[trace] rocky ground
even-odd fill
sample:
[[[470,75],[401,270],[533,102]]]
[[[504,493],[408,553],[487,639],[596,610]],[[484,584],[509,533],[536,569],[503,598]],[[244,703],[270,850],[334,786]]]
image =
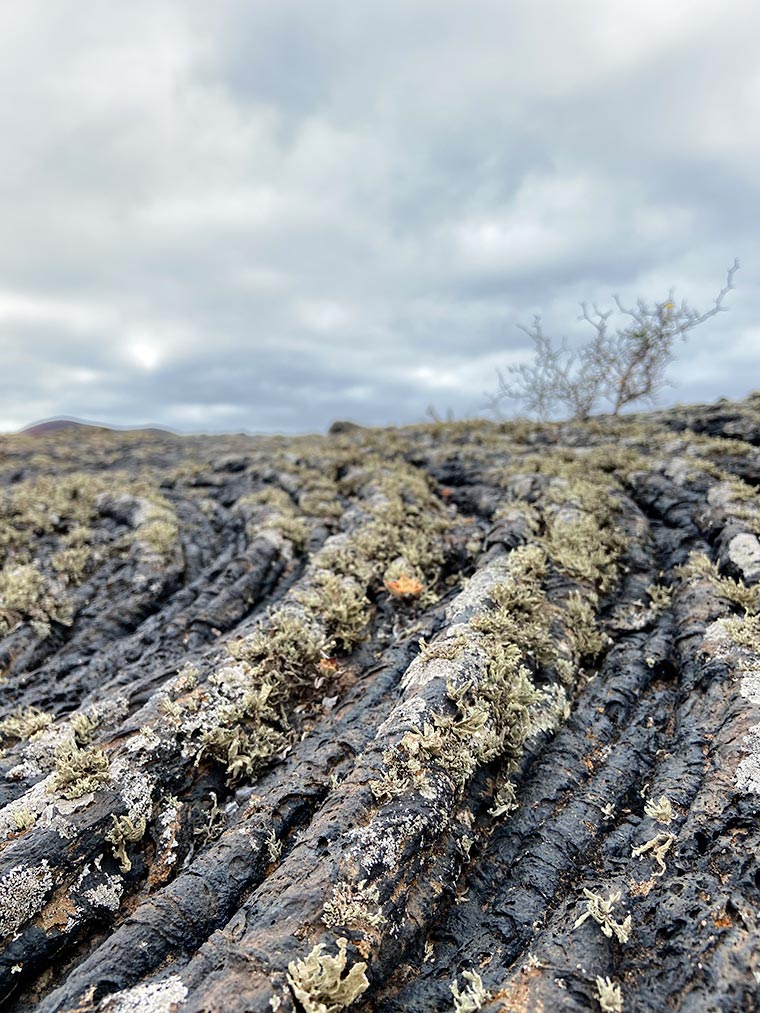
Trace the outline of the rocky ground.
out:
[[[747,1011],[760,1009],[760,394],[745,401],[574,424],[458,422],[379,431],[338,424],[327,437],[184,437],[81,429],[0,438],[0,997],[4,1009],[54,1011],[378,1011]]]

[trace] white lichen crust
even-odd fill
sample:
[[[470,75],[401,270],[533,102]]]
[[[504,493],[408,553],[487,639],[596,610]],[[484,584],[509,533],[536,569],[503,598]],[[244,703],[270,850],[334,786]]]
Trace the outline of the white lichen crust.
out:
[[[54,886],[47,859],[43,860],[37,867],[20,865],[10,870],[0,881],[0,937],[13,936],[36,914],[42,909],[45,899]]]
[[[176,1013],[188,995],[187,989],[178,974],[158,981],[147,982],[113,994],[102,1000],[97,1007],[98,1012],[103,1011],[110,1013]]]

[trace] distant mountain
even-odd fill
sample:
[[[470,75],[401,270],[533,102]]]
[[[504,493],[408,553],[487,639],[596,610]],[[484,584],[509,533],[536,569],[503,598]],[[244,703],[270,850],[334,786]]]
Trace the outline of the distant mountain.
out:
[[[65,430],[92,429],[123,431],[137,431],[148,434],[152,433],[161,434],[172,434],[171,430],[155,426],[120,426],[66,417],[57,417],[38,421],[20,430],[23,435],[44,435]]]

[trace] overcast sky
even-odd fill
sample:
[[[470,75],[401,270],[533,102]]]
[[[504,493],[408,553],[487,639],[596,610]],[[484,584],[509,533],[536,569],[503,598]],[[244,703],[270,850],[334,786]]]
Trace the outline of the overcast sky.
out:
[[[663,404],[743,395],[760,386],[760,59],[760,4],[755,0],[344,0],[3,0],[0,11],[0,431],[59,413],[120,424],[156,423],[183,430],[318,431],[338,417],[379,424],[421,420],[429,403],[458,417],[480,413],[499,367],[530,360],[529,340],[516,326],[541,313],[548,332],[581,341],[578,302],[665,298],[670,287],[701,310],[709,307],[734,257],[742,261],[727,312],[701,326],[679,350]]]

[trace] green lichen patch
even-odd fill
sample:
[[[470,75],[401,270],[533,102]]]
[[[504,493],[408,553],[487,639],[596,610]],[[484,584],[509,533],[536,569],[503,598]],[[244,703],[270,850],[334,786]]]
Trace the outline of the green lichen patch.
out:
[[[576,655],[579,660],[586,659],[592,660],[600,653],[604,646],[605,640],[599,629],[594,608],[597,604],[596,594],[585,598],[576,590],[570,594],[564,603],[564,608],[567,615],[567,624],[572,637]]]
[[[35,823],[38,817],[30,810],[22,807],[14,809],[11,815],[16,827],[19,831],[24,831],[30,829]]]
[[[187,726],[198,725],[200,732],[195,761],[197,765],[207,756],[225,765],[229,785],[259,773],[270,763],[273,756],[285,749],[289,741],[287,721],[276,703],[275,683],[245,661],[238,665],[224,667],[211,680],[214,695],[199,719],[190,718]]]
[[[83,472],[74,472],[67,475],[42,474],[23,481],[12,487],[0,500],[0,563],[12,556],[24,560],[36,554],[36,548],[45,536],[57,534],[64,538],[76,531],[88,531],[97,517],[96,498],[103,488],[103,480]]]
[[[542,454],[517,454],[507,465],[494,468],[493,479],[508,491],[510,498],[535,497],[538,488],[541,492],[531,505],[533,526],[551,564],[570,577],[603,592],[610,591],[617,579],[619,560],[626,546],[626,539],[618,530],[620,500],[627,477],[645,460],[636,450],[614,446],[549,448]]]
[[[70,604],[55,591],[50,582],[40,571],[35,563],[8,565],[0,571],[0,636],[4,635],[20,622],[30,621],[36,633],[42,638],[50,634],[50,622],[56,621],[64,625],[70,625],[72,621]]]
[[[449,710],[433,710],[419,720],[417,730],[407,731],[396,745],[385,752],[383,775],[369,783],[377,800],[383,802],[412,790],[428,793],[433,770],[447,776],[456,791],[461,791],[478,766],[500,757],[509,761],[519,755],[527,737],[537,729],[536,719],[549,697],[535,686],[530,665],[549,664],[554,657],[549,629],[553,613],[540,586],[546,563],[541,548],[523,546],[510,554],[507,564],[508,580],[490,583],[486,595],[489,608],[477,610],[459,637],[465,645],[457,644],[451,661],[443,650],[436,653],[427,647],[419,659],[421,664],[443,665],[448,674],[446,688]],[[478,672],[477,677],[457,673]]]
[[[135,543],[141,546],[152,556],[156,557],[161,561],[169,561],[177,549],[179,537],[179,524],[174,508],[168,500],[152,489],[142,489],[143,506],[138,515],[138,523],[133,536]]]
[[[698,580],[703,579],[709,582],[716,594],[742,609],[747,613],[757,612],[760,602],[760,587],[747,587],[744,583],[725,576],[721,576],[717,564],[713,563],[703,552],[691,552],[686,563],[676,569],[676,573],[681,579],[690,580]]]
[[[259,773],[267,767],[275,754],[284,750],[289,741],[286,734],[272,725],[259,723],[250,728],[246,728],[238,724],[225,725],[224,720],[231,720],[224,715],[219,718],[219,724],[203,732],[197,754],[197,763],[206,755],[219,761],[225,766],[227,774],[227,785],[232,785],[244,778],[249,778]]]
[[[266,485],[255,492],[247,493],[237,499],[235,503],[235,511],[245,516],[259,513],[261,507],[271,507],[280,513],[293,513],[294,504],[290,495],[283,489],[278,486]]]
[[[418,579],[425,587],[436,583],[444,558],[444,537],[452,525],[452,519],[426,480],[417,470],[401,463],[390,468],[387,461],[369,461],[363,468],[343,480],[344,493],[366,484],[371,485],[377,490],[364,503],[369,518],[350,538],[323,551],[320,558],[321,565],[330,572],[355,578],[361,586],[370,590],[378,590],[386,580],[395,580],[402,576]]]
[[[366,604],[350,581],[326,575],[306,585],[308,589],[269,611],[248,636],[228,643],[227,650],[235,664],[225,664],[201,687],[192,690],[181,702],[164,698],[164,706],[183,735],[193,743],[196,765],[207,757],[225,765],[229,785],[258,774],[291,742],[292,734],[287,715],[288,706],[296,698],[310,697],[338,667],[332,658],[337,642],[346,649],[366,624]]]
[[[560,515],[549,520],[547,531],[542,541],[548,556],[556,566],[572,577],[590,584],[605,592],[612,588],[617,577],[618,560],[625,546],[625,540],[611,525],[601,523],[597,516],[583,514],[575,519],[563,519]]]
[[[274,485],[266,485],[257,491],[246,494],[238,499],[235,505],[235,511],[246,517],[246,534],[249,539],[253,539],[265,530],[275,530],[291,543],[294,549],[299,552],[303,550],[307,543],[311,529],[302,509],[294,503],[293,498],[284,489]]]
[[[310,587],[296,595],[296,599],[324,623],[327,635],[340,651],[348,653],[361,639],[367,625],[371,606],[363,590],[353,578],[340,576],[320,569],[314,576]]]
[[[760,655],[760,616],[755,615],[742,618],[731,618],[723,621],[723,626],[733,642],[738,646],[745,648]]]
[[[237,660],[246,662],[261,677],[267,677],[277,692],[291,692],[294,687],[312,686],[317,675],[320,660],[330,655],[332,646],[325,632],[316,622],[310,621],[306,614],[287,605],[283,605],[273,610],[248,637],[230,643],[228,648],[231,656]]]
[[[274,518],[270,518],[269,526],[280,532],[294,547],[298,551],[302,551],[307,542],[309,534],[309,528],[306,522],[302,518],[294,516],[279,516]]]
[[[672,588],[659,584],[651,584],[647,591],[652,607],[658,612],[664,611],[670,606],[672,598]]]
[[[0,736],[5,739],[25,741],[47,728],[52,723],[52,716],[34,707],[29,706],[20,708],[0,721]]]
[[[461,657],[468,643],[467,638],[461,633],[450,639],[439,640],[432,644],[428,644],[422,637],[419,643],[420,655],[426,662],[437,659],[451,661]]]
[[[425,792],[431,767],[439,769],[449,777],[457,791],[461,791],[479,764],[487,762],[505,753],[518,750],[530,730],[530,707],[541,697],[531,682],[529,670],[520,665],[519,651],[515,647],[495,649],[489,658],[485,677],[476,688],[470,683],[448,689],[456,710],[456,714],[433,714],[431,722],[425,722],[420,730],[405,733],[397,747],[385,754],[387,769],[382,779],[371,782],[373,793],[380,800],[400,794],[412,787]]]
[[[127,845],[141,840],[146,832],[147,826],[146,818],[142,816],[133,821],[128,815],[118,817],[113,815],[111,829],[106,833],[105,840],[112,845],[114,857],[118,860],[121,872],[127,872],[131,870],[132,864],[127,852]]]
[[[547,601],[537,582],[526,581],[523,585],[513,580],[492,589],[489,595],[495,607],[484,615],[476,617],[471,624],[481,633],[502,643],[511,643],[539,664],[548,664],[553,656],[553,645],[549,630],[551,614]]]
[[[93,740],[102,722],[102,717],[97,708],[94,706],[85,711],[81,711],[72,716],[70,726],[73,733],[75,742],[78,747],[88,746]]]
[[[337,483],[317,474],[308,477],[298,498],[298,505],[301,511],[309,517],[335,519],[339,518],[342,514],[344,509],[339,496]]]
[[[51,556],[51,564],[53,569],[64,579],[67,584],[76,585],[82,582],[87,566],[92,554],[88,546],[73,547],[63,548]]]
[[[58,748],[55,758],[55,775],[48,790],[68,799],[75,799],[90,793],[110,781],[108,758],[101,749],[93,748],[81,749],[72,741]]]

